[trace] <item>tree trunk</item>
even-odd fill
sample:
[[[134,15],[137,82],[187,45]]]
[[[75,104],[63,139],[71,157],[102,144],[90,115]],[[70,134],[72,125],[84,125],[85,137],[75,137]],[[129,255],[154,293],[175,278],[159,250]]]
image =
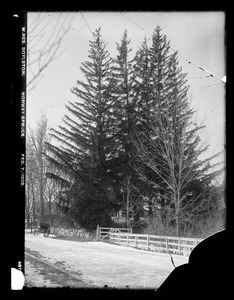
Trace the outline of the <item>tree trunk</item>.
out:
[[[33,195],[32,200],[32,205],[33,219],[34,225],[35,223],[36,214],[35,216],[36,213],[35,202],[35,198],[34,187],[33,180],[32,182],[32,197]]]
[[[180,216],[179,218],[180,212],[179,204],[180,198],[180,192],[178,191],[177,197],[176,195],[174,196],[175,202],[175,211],[176,227],[176,234],[179,238],[180,234]]]
[[[51,214],[52,212],[52,194],[51,189],[48,193],[48,213]]]
[[[176,236],[179,237],[180,235],[180,231],[179,226],[180,228],[179,216],[180,215],[176,214]]]
[[[30,200],[29,192],[29,188],[28,186],[27,191],[25,205],[25,216],[27,220],[27,227],[30,228],[30,202],[29,198]]]
[[[30,215],[31,214],[27,213],[27,228],[30,228]]]
[[[51,214],[51,197],[49,198],[48,207],[48,213]]]
[[[40,215],[41,221],[44,215],[44,206],[43,191],[43,187],[41,182],[40,185],[40,192],[39,190],[40,194]]]
[[[28,229],[30,225],[29,214],[29,205],[28,201],[29,203],[28,196],[26,196],[25,207],[25,219],[27,219],[27,227]]]
[[[127,190],[127,198],[126,213],[126,218],[127,228],[129,228],[129,193]]]
[[[43,189],[43,163],[42,158],[41,156],[39,161],[40,165],[40,170],[39,187],[39,191],[40,207],[40,218],[42,221],[44,214],[44,206]]]

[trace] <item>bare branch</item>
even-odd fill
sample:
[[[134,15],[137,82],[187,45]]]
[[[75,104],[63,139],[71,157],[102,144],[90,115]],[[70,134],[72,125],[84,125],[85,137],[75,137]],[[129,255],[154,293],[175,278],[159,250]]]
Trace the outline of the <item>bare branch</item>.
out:
[[[63,30],[68,14],[66,14],[60,26],[62,14],[53,25],[52,19],[47,20],[47,14],[43,15],[39,14],[29,25],[28,30],[28,42],[27,65],[29,73],[28,81],[27,85],[29,92],[33,90],[37,85],[41,79],[44,72],[47,67],[56,59],[62,54],[57,53],[61,47],[62,42],[70,29],[71,25],[71,21]]]

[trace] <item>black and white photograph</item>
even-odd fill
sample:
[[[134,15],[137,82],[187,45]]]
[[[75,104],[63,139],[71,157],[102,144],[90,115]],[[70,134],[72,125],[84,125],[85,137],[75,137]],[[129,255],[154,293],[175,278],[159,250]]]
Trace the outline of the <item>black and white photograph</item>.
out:
[[[189,274],[196,274],[199,264],[196,249],[204,250],[206,258],[199,260],[205,269],[200,275],[208,274],[210,253],[205,241],[224,233],[226,226],[226,157],[225,117],[226,94],[226,47],[225,12],[221,11],[118,11],[71,11],[57,12],[25,12],[27,24],[25,31],[25,68],[21,67],[22,77],[26,72],[26,94],[20,98],[25,106],[25,168],[24,188],[25,198],[23,202],[25,212],[24,221],[24,289],[117,290],[161,291],[162,295],[183,291],[183,285],[198,293],[200,287],[192,279],[188,282]],[[175,271],[185,269],[178,285],[171,279]]]

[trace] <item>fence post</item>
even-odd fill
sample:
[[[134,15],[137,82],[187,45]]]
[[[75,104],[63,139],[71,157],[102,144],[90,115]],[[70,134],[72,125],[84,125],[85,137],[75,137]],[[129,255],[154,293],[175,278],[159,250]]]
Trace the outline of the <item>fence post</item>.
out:
[[[137,233],[135,236],[135,248],[137,245]]]
[[[180,237],[178,237],[179,249],[179,254],[181,254],[181,244]]]
[[[129,233],[127,233],[127,246],[129,243]]]
[[[167,237],[165,237],[166,243],[166,252],[168,252],[168,241]]]
[[[97,225],[96,234],[96,239],[99,240],[99,225]]]
[[[147,250],[149,250],[149,235],[147,235]]]
[[[118,234],[118,242],[119,244],[119,239],[120,233],[116,233]]]

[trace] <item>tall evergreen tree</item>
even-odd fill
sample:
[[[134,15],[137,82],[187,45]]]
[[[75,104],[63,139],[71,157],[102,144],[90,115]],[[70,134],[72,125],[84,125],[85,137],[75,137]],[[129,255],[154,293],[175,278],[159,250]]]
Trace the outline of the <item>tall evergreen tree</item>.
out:
[[[158,26],[152,34],[152,44],[149,48],[145,39],[133,60],[129,58],[130,51],[130,41],[125,30],[122,40],[117,45],[118,53],[116,59],[111,59],[99,29],[94,32],[94,40],[90,41],[89,59],[81,64],[84,81],[78,80],[76,86],[70,90],[78,97],[78,102],[70,103],[66,107],[71,116],[65,115],[64,120],[65,125],[51,131],[51,135],[56,139],[59,145],[47,143],[47,147],[51,154],[46,156],[59,172],[47,175],[61,184],[60,201],[60,207],[74,218],[80,225],[93,229],[98,224],[102,226],[110,224],[110,215],[113,210],[121,208],[121,199],[126,198],[125,206],[129,212],[131,206],[134,212],[145,206],[147,197],[151,213],[156,207],[161,207],[164,222],[176,226],[178,236],[183,226],[191,219],[191,211],[201,211],[204,201],[204,185],[208,188],[216,173],[212,173],[211,158],[206,160],[200,160],[200,155],[207,148],[199,148],[200,139],[198,133],[202,127],[195,124],[192,119],[195,112],[189,107],[187,77],[178,66],[177,53],[170,54],[170,44],[165,35],[161,34],[161,30]]]
[[[148,83],[141,80],[147,87],[147,93],[142,93],[141,103],[143,108],[148,105],[143,101],[149,102],[147,109],[149,120],[136,135],[135,144],[137,151],[136,155],[141,166],[137,168],[140,170],[141,177],[151,185],[155,190],[155,205],[161,208],[164,213],[164,219],[168,225],[168,220],[172,220],[177,229],[176,232],[178,236],[185,220],[188,220],[188,214],[191,208],[199,207],[203,198],[201,194],[195,195],[194,188],[195,184],[201,186],[212,178],[211,174],[207,175],[211,169],[208,163],[211,158],[206,161],[199,159],[201,153],[205,151],[207,147],[199,148],[200,139],[198,133],[202,126],[196,126],[192,119],[195,112],[189,107],[188,92],[188,87],[185,80],[186,76],[178,66],[177,53],[169,54],[170,44],[165,35],[161,35],[161,30],[158,26],[154,32],[152,38],[152,45],[149,51],[145,47],[138,55],[143,63],[141,69],[146,73],[140,73],[142,80],[149,68]]]
[[[102,40],[100,28],[94,32],[94,40],[90,41],[89,60],[82,63],[81,66],[85,81],[78,80],[76,86],[70,90],[78,97],[79,101],[74,103],[70,103],[65,107],[73,116],[72,118],[65,114],[64,121],[65,126],[60,126],[58,130],[52,130],[51,135],[60,143],[60,147],[48,143],[48,148],[52,154],[48,159],[69,176],[69,181],[61,181],[68,184],[66,191],[61,194],[61,199],[66,205],[68,212],[82,225],[86,227],[95,227],[98,223],[101,225],[107,224],[110,220],[110,214],[115,198],[115,180],[114,173],[116,155],[115,139],[115,119],[113,116],[113,106],[115,101],[115,97],[113,91],[114,83],[114,79],[112,75],[112,60],[106,48],[106,43]],[[55,179],[61,180],[61,178],[54,176]]]
[[[152,75],[151,77],[152,70],[150,62],[149,49],[147,43],[146,37],[144,41],[139,48],[135,56],[134,61],[135,61],[134,66],[135,79],[136,83],[135,87],[139,92],[137,99],[136,110],[137,108],[137,119],[136,123],[137,125],[137,129],[140,130],[142,125],[145,131],[145,128],[149,122],[152,103],[152,98],[153,100],[152,93],[153,89],[152,80]]]
[[[117,134],[120,145],[122,151],[119,154],[119,159],[121,164],[120,175],[120,188],[124,211],[126,207],[126,214],[127,224],[130,225],[129,218],[130,213],[133,217],[135,222],[137,222],[139,218],[139,206],[138,195],[134,192],[137,190],[133,187],[136,183],[136,178],[135,171],[132,167],[133,161],[134,160],[133,149],[131,138],[136,126],[138,110],[137,103],[139,93],[139,89],[136,88],[136,74],[134,69],[135,59],[130,57],[132,49],[130,47],[130,40],[127,35],[126,29],[120,42],[121,43],[116,43],[117,47],[117,55],[114,61],[114,73],[116,81],[116,87],[115,85],[117,100],[114,109],[114,114],[116,118],[118,127],[118,134]],[[131,188],[129,188],[129,182],[131,182]],[[131,204],[131,210],[130,207],[130,202]]]
[[[130,158],[130,136],[133,126],[133,113],[135,101],[134,86],[133,60],[129,60],[129,55],[132,50],[129,46],[130,42],[127,36],[127,32],[125,29],[121,42],[117,43],[117,49],[118,53],[116,58],[114,61],[115,63],[114,72],[116,80],[116,89],[117,101],[115,107],[115,115],[118,123],[119,133],[120,140],[123,147],[123,151],[126,157],[127,162]]]

